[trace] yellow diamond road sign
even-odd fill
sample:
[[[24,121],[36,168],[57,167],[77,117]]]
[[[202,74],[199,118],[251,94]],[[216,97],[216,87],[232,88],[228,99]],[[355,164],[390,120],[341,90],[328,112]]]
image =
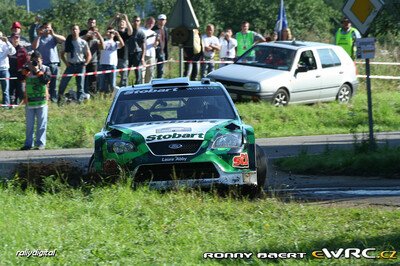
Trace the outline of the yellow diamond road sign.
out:
[[[361,34],[365,34],[368,30],[370,25],[375,18],[382,7],[384,3],[380,0],[348,0],[345,4],[343,8],[343,12],[348,19],[352,22],[353,26],[359,30]]]

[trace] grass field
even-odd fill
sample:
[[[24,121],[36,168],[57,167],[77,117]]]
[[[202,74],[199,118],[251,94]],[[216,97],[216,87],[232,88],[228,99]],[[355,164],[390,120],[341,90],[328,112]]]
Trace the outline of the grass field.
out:
[[[289,265],[368,265],[389,262],[384,260],[320,260],[312,258],[311,252],[327,248],[333,250],[352,247],[361,248],[374,248],[378,251],[389,250],[400,250],[400,211],[374,208],[344,208],[312,205],[299,203],[282,203],[278,199],[268,198],[255,200],[239,199],[232,197],[221,197],[211,193],[174,191],[163,193],[141,189],[134,191],[125,184],[119,184],[115,186],[93,189],[89,195],[77,190],[66,189],[57,194],[46,194],[40,195],[31,191],[23,192],[12,189],[0,189],[0,200],[2,207],[2,217],[0,225],[0,264],[5,265],[27,264],[40,265],[57,265],[61,264],[82,265],[112,264],[117,265],[197,265],[202,264],[215,265],[226,264],[241,265],[245,264],[258,265],[267,261],[254,258],[258,252],[298,252],[307,253],[306,259],[269,260],[270,264]],[[252,259],[239,261],[202,259],[205,252],[253,252]],[[35,250],[57,250],[55,258],[34,258],[16,257],[16,251]],[[399,259],[389,261],[395,263]]]

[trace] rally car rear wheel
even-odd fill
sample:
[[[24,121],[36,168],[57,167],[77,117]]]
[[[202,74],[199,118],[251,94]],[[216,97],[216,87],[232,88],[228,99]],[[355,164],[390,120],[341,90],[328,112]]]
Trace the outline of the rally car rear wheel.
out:
[[[267,158],[263,149],[258,145],[256,145],[256,158],[257,178],[257,187],[261,189],[263,189],[265,185],[267,178]]]

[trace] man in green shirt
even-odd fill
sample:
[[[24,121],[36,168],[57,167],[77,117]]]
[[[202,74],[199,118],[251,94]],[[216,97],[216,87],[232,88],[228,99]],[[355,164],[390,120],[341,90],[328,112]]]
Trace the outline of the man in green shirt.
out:
[[[30,61],[25,66],[23,71],[25,82],[25,95],[23,103],[26,103],[26,138],[25,143],[21,150],[29,150],[33,148],[34,144],[36,149],[43,150],[46,144],[46,132],[47,126],[48,106],[47,102],[49,98],[48,87],[48,83],[50,82],[51,76],[50,68],[42,64],[43,63],[41,54],[37,51],[36,51],[31,54]],[[35,142],[33,144],[35,119],[36,119],[36,137]]]
[[[235,38],[237,41],[237,57],[239,57],[242,55],[255,44],[259,42],[265,42],[265,38],[260,34],[256,32],[249,30],[250,25],[248,21],[243,21],[241,27],[241,31],[236,33]]]

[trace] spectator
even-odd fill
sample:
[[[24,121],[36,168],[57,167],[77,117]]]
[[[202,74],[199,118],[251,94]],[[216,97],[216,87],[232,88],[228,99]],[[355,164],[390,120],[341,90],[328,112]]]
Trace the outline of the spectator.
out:
[[[61,53],[61,59],[67,65],[64,75],[77,74],[81,75],[76,76],[77,92],[77,97],[78,103],[81,103],[85,97],[83,89],[84,85],[84,75],[86,71],[86,66],[91,60],[91,53],[88,45],[86,41],[79,37],[80,30],[78,25],[73,25],[71,28],[71,34],[67,38],[64,44],[63,49]],[[59,95],[57,103],[60,105],[62,105],[64,101],[64,93],[67,86],[72,76],[65,76],[67,77],[62,77],[61,82],[59,89]]]
[[[128,61],[129,59],[128,66],[131,67],[136,67],[135,72],[135,84],[142,84],[142,69],[138,68],[146,67],[145,63],[146,43],[146,37],[144,33],[140,28],[141,19],[138,15],[133,18],[133,32],[127,42],[128,48]]]
[[[265,42],[265,40],[263,36],[256,32],[249,30],[250,25],[248,21],[243,21],[241,27],[241,31],[237,33],[236,34],[235,38],[236,38],[238,44],[237,49],[237,56],[239,57],[242,55],[255,44],[259,42]],[[250,57],[254,57],[254,55],[250,55]]]
[[[9,90],[9,80],[10,76],[9,67],[10,67],[9,62],[9,57],[7,56],[13,55],[17,52],[16,51],[13,45],[9,42],[7,37],[3,36],[3,32],[0,32],[0,81],[2,89],[2,104],[10,105]]]
[[[124,45],[124,42],[118,32],[111,27],[108,27],[106,35],[107,35],[107,39],[104,41],[102,36],[97,32],[95,32],[96,36],[98,37],[100,42],[99,45],[101,52],[99,68],[100,71],[107,70],[114,70],[112,73],[101,74],[99,77],[99,91],[103,93],[108,93],[113,92],[116,85],[116,74],[115,70],[118,63],[117,49],[121,49]],[[114,41],[114,37],[117,37],[118,41]]]
[[[38,31],[41,26],[42,15],[36,15],[35,18],[35,22],[30,25],[29,32],[29,40],[32,44],[36,38],[38,34]]]
[[[186,61],[184,64],[184,71],[183,75],[187,77],[191,76],[190,77],[190,80],[195,81],[198,73],[198,68],[199,62],[202,57],[203,53],[201,38],[201,36],[199,32],[195,30],[194,31],[194,43],[193,47],[184,47],[184,60]]]
[[[118,32],[125,44],[124,47],[121,48],[117,50],[118,59],[118,63],[117,67],[118,69],[127,68],[128,66],[128,47],[127,42],[130,36],[132,35],[133,31],[131,23],[130,23],[127,15],[118,13],[110,20],[108,27],[112,27],[114,23],[117,23],[118,28]],[[128,75],[128,71],[126,70],[124,71],[120,71],[121,75],[119,86],[125,86],[127,85]]]
[[[155,21],[154,17],[150,17],[146,20],[146,24],[144,29],[143,30],[146,36],[146,47],[145,62],[147,66],[144,72],[145,72],[145,83],[148,83],[154,76],[154,72],[156,60],[156,51],[155,46],[157,46],[158,40],[157,33],[151,29],[155,26]]]
[[[356,51],[356,47],[355,42],[357,38],[361,38],[361,36],[357,29],[353,28],[351,25],[351,23],[348,18],[343,18],[342,21],[342,27],[337,30],[335,37],[335,44],[341,46],[349,55],[353,60],[355,59]]]
[[[89,18],[87,21],[87,29],[80,31],[80,32],[79,36],[81,37],[87,35],[88,31],[90,31],[90,28],[95,27],[97,27],[96,22],[97,24],[96,19],[92,18]]]
[[[94,26],[94,27],[89,28],[89,31],[87,31],[86,35],[82,36],[82,40],[83,38],[88,43],[90,51],[92,55],[92,59],[86,67],[86,72],[97,72],[98,68],[98,63],[100,56],[100,50],[99,46],[100,40],[99,41],[98,36],[99,35],[94,32],[98,32],[98,28]],[[85,78],[84,89],[85,94],[94,93],[98,92],[97,91],[97,77],[96,73],[91,75],[87,75]]]
[[[53,103],[57,101],[57,78],[59,71],[60,62],[57,45],[65,42],[66,38],[63,36],[55,33],[50,22],[46,22],[39,28],[38,35],[35,39],[32,44],[32,48],[39,51],[42,57],[43,64],[49,67],[52,75],[51,80],[49,86],[50,99]]]
[[[159,42],[156,48],[157,69],[157,78],[162,78],[164,73],[164,63],[159,63],[168,60],[168,30],[165,26],[167,22],[167,18],[165,14],[160,14],[157,19],[157,24],[153,29],[158,35]]]
[[[215,55],[215,52],[220,50],[221,49],[220,44],[218,39],[214,34],[214,25],[212,24],[208,24],[206,28],[206,34],[202,35],[203,53],[203,60],[206,61],[201,64],[201,78],[204,78],[206,75],[214,70],[214,64],[213,60]]]
[[[15,49],[16,53],[9,56],[10,72],[10,77],[20,77],[22,72],[23,66],[28,62],[29,58],[27,51],[25,48],[19,45],[20,37],[18,34],[11,34],[11,42]],[[10,87],[10,100],[11,104],[18,104],[23,101],[24,97],[23,83],[20,78],[16,79],[11,79],[9,89]]]
[[[285,41],[292,40],[293,38],[293,36],[292,36],[290,28],[284,28],[283,30],[282,28],[281,35],[281,39],[279,40]]]
[[[278,34],[275,30],[272,35],[272,41],[277,41],[278,39]]]
[[[223,61],[232,61],[234,60],[236,56],[236,52],[235,50],[237,46],[237,40],[233,38],[232,37],[233,33],[231,28],[227,28],[222,38],[220,38],[220,43],[221,47],[220,54],[220,59]],[[227,64],[222,64],[219,66],[223,67]]]
[[[20,45],[26,48],[29,54],[30,53],[32,52],[32,46],[28,39],[22,36],[21,30],[21,26],[20,22],[16,21],[12,23],[11,30],[11,34],[19,34],[20,36]],[[11,42],[11,35],[7,38],[9,38],[9,42]]]
[[[26,76],[26,87],[24,101],[26,105],[25,111],[26,113],[26,138],[25,143],[21,150],[31,150],[34,144],[37,149],[41,150],[45,149],[46,141],[47,118],[48,114],[48,106],[47,102],[49,97],[47,84],[49,83],[51,74],[49,68],[43,64],[40,52],[36,51],[32,53],[32,55],[25,68],[24,73]],[[36,118],[36,136],[35,143],[33,144],[35,120]]]

